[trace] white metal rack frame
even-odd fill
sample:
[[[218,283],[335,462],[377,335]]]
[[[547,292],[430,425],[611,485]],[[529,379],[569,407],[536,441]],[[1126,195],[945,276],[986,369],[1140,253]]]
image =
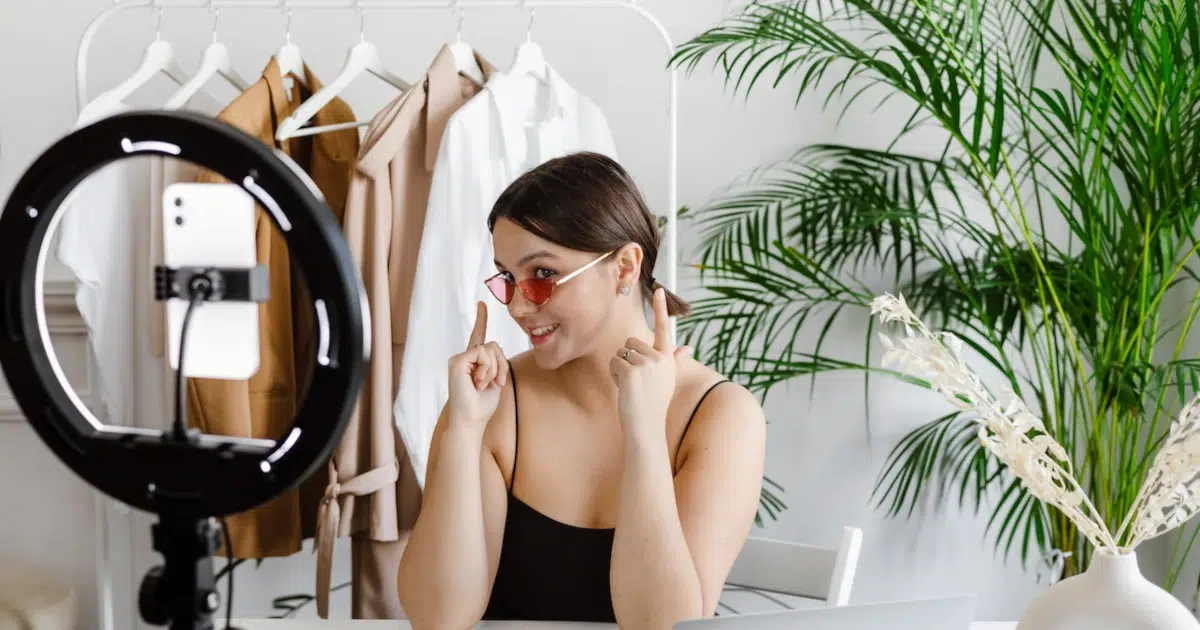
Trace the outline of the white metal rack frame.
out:
[[[323,11],[454,12],[497,10],[622,10],[630,12],[652,25],[661,38],[669,58],[674,52],[674,44],[666,28],[650,11],[633,0],[452,0],[440,2],[421,0],[370,0],[356,1],[312,0],[305,2],[291,2],[283,0],[114,0],[114,5],[102,12],[91,21],[82,35],[77,51],[75,81],[77,105],[81,112],[90,99],[88,68],[89,52],[93,40],[107,20],[118,13],[136,9],[155,11],[200,10],[279,10],[288,21],[293,12]],[[668,123],[666,224],[665,228],[666,288],[677,292],[678,272],[677,210],[678,206],[678,78],[676,68],[664,65],[669,87],[667,113]],[[99,590],[99,618],[101,630],[113,630],[113,608],[112,559],[109,554],[106,501],[98,497],[96,518],[97,532],[97,582]],[[672,317],[669,334],[675,338],[677,324]],[[137,619],[129,619],[130,623],[139,624]]]

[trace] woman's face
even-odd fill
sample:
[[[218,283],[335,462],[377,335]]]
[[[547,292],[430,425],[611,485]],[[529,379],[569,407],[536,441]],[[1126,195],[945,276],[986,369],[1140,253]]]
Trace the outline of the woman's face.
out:
[[[610,256],[553,288],[549,301],[539,306],[529,300],[517,287],[508,306],[509,313],[531,339],[536,364],[545,369],[554,369],[588,352],[596,341],[603,338],[603,329],[615,307],[618,288],[618,275]],[[493,230],[493,242],[497,271],[516,283],[529,278],[546,278],[557,281],[593,262],[603,254],[571,250],[536,236],[507,219],[498,219]]]

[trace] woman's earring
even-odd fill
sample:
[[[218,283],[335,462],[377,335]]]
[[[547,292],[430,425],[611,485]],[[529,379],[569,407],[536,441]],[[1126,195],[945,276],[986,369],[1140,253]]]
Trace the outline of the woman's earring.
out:
[[[627,285],[623,284],[620,289],[620,291],[621,295],[626,296],[630,295],[631,291],[630,287]]]

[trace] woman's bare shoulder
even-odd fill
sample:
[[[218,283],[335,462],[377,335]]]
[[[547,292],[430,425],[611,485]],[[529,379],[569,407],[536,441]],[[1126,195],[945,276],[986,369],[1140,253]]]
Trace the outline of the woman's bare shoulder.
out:
[[[519,398],[515,388],[522,369],[518,366],[521,355],[509,359],[509,375],[505,382],[497,408],[489,422],[484,437],[484,447],[490,451],[504,471],[515,445],[515,427],[519,410]]]
[[[750,390],[723,374],[691,358],[682,361],[679,365],[675,397],[679,404],[687,407],[689,414],[694,415],[695,424],[701,425],[720,421],[711,418],[731,417],[751,420],[762,417],[763,412],[759,400]]]
[[[523,375],[529,376],[533,376],[535,371],[539,369],[536,365],[532,348],[510,357],[509,358],[509,364],[519,377]]]
[[[686,398],[692,394],[699,395],[711,387],[723,381],[730,380],[725,375],[693,358],[679,360],[677,367],[676,395],[681,398]],[[733,387],[733,383],[721,387]]]

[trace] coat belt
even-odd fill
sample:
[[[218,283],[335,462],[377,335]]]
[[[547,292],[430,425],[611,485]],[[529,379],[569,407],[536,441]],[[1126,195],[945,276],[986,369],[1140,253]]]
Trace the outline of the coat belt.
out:
[[[350,523],[342,523],[342,509],[341,500],[371,495],[396,482],[399,475],[398,461],[389,463],[343,481],[338,480],[336,469],[331,461],[330,482],[327,486],[318,510],[316,538],[317,564],[316,599],[318,615],[323,619],[328,617],[334,545],[336,538],[349,534]]]

